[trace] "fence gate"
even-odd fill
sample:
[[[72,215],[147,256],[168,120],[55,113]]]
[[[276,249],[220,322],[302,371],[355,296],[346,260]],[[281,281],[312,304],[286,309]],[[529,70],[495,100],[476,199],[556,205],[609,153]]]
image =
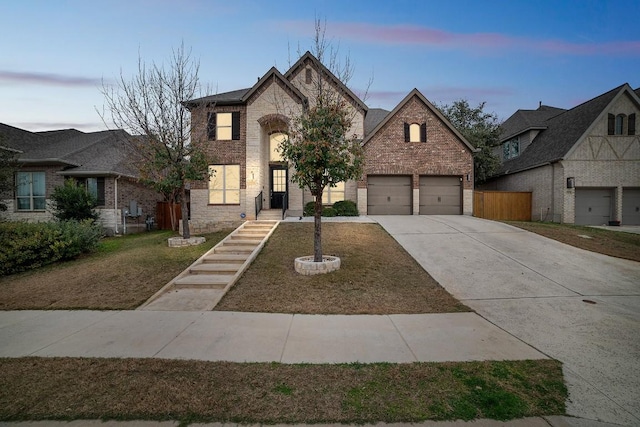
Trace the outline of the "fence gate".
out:
[[[474,211],[473,215],[480,218],[497,220],[531,221],[532,192],[513,192],[491,191],[474,191]]]

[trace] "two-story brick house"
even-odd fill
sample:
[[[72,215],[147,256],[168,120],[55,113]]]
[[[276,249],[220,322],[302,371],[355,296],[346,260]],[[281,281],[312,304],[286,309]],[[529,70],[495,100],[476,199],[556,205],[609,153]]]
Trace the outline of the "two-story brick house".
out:
[[[532,191],[532,219],[537,220],[590,225],[607,224],[612,221],[619,221],[625,225],[640,225],[640,135],[637,130],[640,117],[640,89],[633,90],[628,84],[624,84],[568,110],[541,105],[537,110],[519,110],[502,124],[502,145],[498,153],[503,162],[498,173],[483,189],[503,191]]]
[[[287,134],[289,121],[314,99],[313,92],[320,80],[332,93],[343,97],[353,117],[350,132],[362,140],[365,156],[364,173],[360,180],[346,182],[324,190],[324,203],[331,204],[344,199],[356,201],[360,214],[471,214],[473,185],[473,148],[420,92],[414,89],[393,111],[370,109],[308,51],[284,75],[273,67],[250,88],[208,96],[187,102],[197,133],[207,134],[209,153],[216,162],[211,165],[212,175],[209,181],[191,183],[191,223],[195,232],[205,231],[223,223],[233,223],[256,218],[256,211],[262,209],[282,209],[283,205],[287,216],[301,216],[305,204],[313,199],[311,195],[290,181],[288,165],[283,162],[276,148]]]

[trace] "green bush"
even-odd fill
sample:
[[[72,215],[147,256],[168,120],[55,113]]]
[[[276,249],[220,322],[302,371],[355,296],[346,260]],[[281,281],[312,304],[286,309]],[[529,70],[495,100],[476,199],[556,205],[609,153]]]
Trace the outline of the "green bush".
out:
[[[324,208],[323,206],[322,215],[324,217],[333,217],[337,216],[337,212],[336,211],[333,207],[329,206],[325,206]]]
[[[97,246],[102,233],[101,227],[92,220],[77,221],[71,220],[67,221],[38,223],[14,222],[0,222],[0,275],[7,275],[35,268],[62,260],[72,259],[83,253],[93,251]]]
[[[97,204],[96,198],[89,194],[85,188],[79,185],[72,179],[67,179],[63,186],[59,186],[55,188],[51,195],[53,216],[60,221],[73,220],[81,221],[87,219],[96,220],[99,216],[94,209]]]
[[[306,203],[304,207],[303,214],[305,216],[314,216],[315,208],[315,202],[313,201]]]
[[[333,204],[333,208],[338,216],[359,216],[359,214],[356,203],[350,200],[345,200],[343,201],[339,201]]]

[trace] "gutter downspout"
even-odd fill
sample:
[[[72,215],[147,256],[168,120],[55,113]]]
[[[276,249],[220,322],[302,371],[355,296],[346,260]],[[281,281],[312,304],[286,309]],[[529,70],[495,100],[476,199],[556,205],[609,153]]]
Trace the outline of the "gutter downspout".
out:
[[[114,212],[115,230],[115,234],[118,234],[118,222],[120,217],[121,216],[117,214],[118,206],[118,179],[122,176],[120,175],[119,175],[115,178],[114,183]]]

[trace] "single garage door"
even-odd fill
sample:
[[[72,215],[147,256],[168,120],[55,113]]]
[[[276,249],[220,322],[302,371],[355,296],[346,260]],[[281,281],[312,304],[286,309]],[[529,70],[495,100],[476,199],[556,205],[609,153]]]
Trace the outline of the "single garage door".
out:
[[[420,176],[419,214],[424,215],[460,215],[462,212],[461,200],[462,198],[460,177],[454,176]]]
[[[575,224],[580,225],[600,225],[607,224],[611,219],[614,198],[613,189],[607,188],[576,188],[575,195]]]
[[[368,215],[412,215],[412,176],[373,176],[369,175],[367,178],[367,209]]]
[[[640,188],[623,188],[622,205],[622,225],[640,225]]]

